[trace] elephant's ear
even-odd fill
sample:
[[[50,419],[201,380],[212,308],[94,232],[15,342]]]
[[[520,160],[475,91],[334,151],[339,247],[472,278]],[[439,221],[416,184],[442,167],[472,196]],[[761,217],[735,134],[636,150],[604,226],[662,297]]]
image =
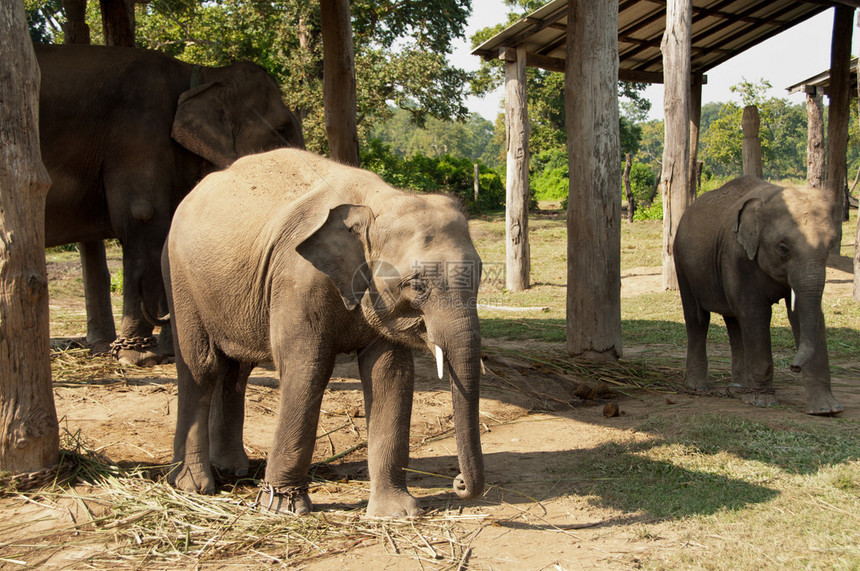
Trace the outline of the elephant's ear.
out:
[[[370,278],[367,258],[369,229],[375,217],[371,209],[365,206],[345,204],[331,209],[324,223],[296,247],[297,252],[333,281],[340,293],[345,306],[350,310],[356,307],[369,286]]]
[[[737,239],[744,249],[747,256],[750,260],[754,259],[758,249],[761,224],[759,213],[763,202],[760,198],[752,198],[743,203],[738,213],[736,222],[733,229],[737,234]]]
[[[172,138],[185,148],[221,168],[226,168],[238,157],[234,148],[234,140],[229,110],[224,101],[222,92],[224,88],[221,83],[207,83],[183,92],[179,99],[171,134]]]

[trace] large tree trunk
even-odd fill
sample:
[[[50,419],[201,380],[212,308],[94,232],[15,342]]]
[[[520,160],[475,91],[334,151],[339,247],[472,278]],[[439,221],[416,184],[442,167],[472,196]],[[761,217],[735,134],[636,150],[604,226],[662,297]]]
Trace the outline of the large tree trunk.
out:
[[[62,25],[64,36],[64,43],[69,44],[90,44],[90,30],[85,20],[86,4],[86,0],[63,0],[62,5],[68,21]]]
[[[742,116],[742,134],[743,132],[742,150],[743,174],[762,178],[763,173],[762,162],[761,142],[759,137],[760,129],[760,119],[757,107],[754,105],[749,105],[744,108]]]
[[[507,157],[506,194],[506,287],[512,291],[521,291],[530,288],[530,251],[528,235],[529,171],[529,142],[530,130],[527,108],[526,53],[524,46],[513,50],[508,50],[505,55],[505,112]]]
[[[135,0],[100,0],[105,43],[110,46],[118,46],[133,47],[135,42],[135,17],[134,8]]]
[[[843,5],[837,5],[834,10],[834,19],[831,51],[830,94],[828,129],[826,177],[824,186],[831,198],[838,206],[836,219],[838,240],[835,250],[838,254],[841,248],[842,222],[848,211],[845,196],[845,189],[847,185],[847,154],[850,93],[850,65],[852,34],[853,29],[852,24],[854,9]]]
[[[824,129],[823,112],[823,96],[818,88],[812,88],[813,92],[807,94],[806,102],[808,123],[807,144],[807,184],[812,187],[819,188],[823,187],[825,160]]]
[[[321,0],[320,4],[323,45],[323,87],[325,123],[331,158],[346,164],[358,166],[360,162],[356,118],[356,86],[353,41],[349,0]]]
[[[858,215],[858,223],[855,240],[854,259],[854,276],[853,299],[856,301],[860,302],[860,215]],[[858,107],[860,110],[860,73],[858,73],[858,82],[857,86],[858,96]],[[860,27],[860,21],[858,21],[858,27]],[[858,177],[860,177],[860,171],[858,171]]]
[[[622,355],[620,296],[620,203],[618,193],[620,166],[619,120],[617,98],[618,62],[617,39],[618,0],[570,0],[568,4],[568,29],[566,51],[565,102],[570,179],[567,218],[568,245],[567,300],[567,349],[571,355],[598,360],[615,360]]]
[[[690,130],[689,126],[690,100],[692,0],[667,0],[666,30],[661,43],[665,81],[664,96],[665,134],[661,181],[664,212],[663,227],[662,274],[664,289],[677,289],[677,279],[674,266],[673,245],[678,224],[691,199],[690,184]]]
[[[625,166],[622,175],[622,179],[625,191],[626,198],[628,206],[627,218],[630,223],[634,222],[635,211],[636,209],[635,199],[632,191],[629,174],[632,166],[632,157],[631,153],[626,153],[625,158]]]
[[[693,81],[691,81],[690,104],[689,102],[690,115],[689,119],[690,125],[690,168],[689,172],[690,176],[690,182],[689,189],[691,202],[696,199],[699,186],[699,178],[700,172],[698,168],[698,147],[700,134],[702,99],[702,86],[704,78],[701,74],[697,74]]]
[[[20,0],[0,2],[0,82],[0,246],[0,469],[16,473],[38,471],[55,465],[58,460],[58,425],[53,398],[49,354],[49,320],[47,278],[44,250],[44,207],[50,180],[41,160],[38,132],[38,105],[39,71],[26,26],[23,5]]]

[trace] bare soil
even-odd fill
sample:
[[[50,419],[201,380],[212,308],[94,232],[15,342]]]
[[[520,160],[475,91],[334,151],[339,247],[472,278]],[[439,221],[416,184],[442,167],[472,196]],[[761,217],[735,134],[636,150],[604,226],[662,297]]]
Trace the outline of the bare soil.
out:
[[[477,501],[461,502],[446,490],[458,471],[449,386],[435,376],[435,366],[429,356],[417,356],[411,443],[410,488],[429,510],[461,512],[469,549],[461,561],[471,569],[636,569],[643,559],[674,550],[693,549],[672,525],[652,520],[648,514],[602,503],[586,494],[587,486],[568,470],[573,458],[605,444],[648,439],[649,435],[636,429],[644,420],[662,416],[679,417],[704,412],[735,414],[751,419],[789,419],[803,416],[803,391],[796,377],[778,374],[777,393],[783,406],[765,410],[753,408],[734,398],[690,395],[675,391],[681,375],[667,374],[666,388],[619,392],[591,382],[593,391],[582,391],[580,382],[515,354],[562,354],[563,346],[487,340],[481,407],[488,492]],[[90,447],[119,464],[159,465],[170,463],[176,410],[175,365],[146,369],[97,370],[89,381],[64,381],[55,373],[55,400],[62,430],[81,434]],[[368,497],[363,404],[355,359],[342,356],[324,398],[315,461],[320,462],[359,445],[355,451],[319,467],[311,494],[317,511],[359,510]],[[29,501],[20,496],[0,498],[0,517],[5,521],[29,521],[27,528],[0,526],[0,568],[17,568],[34,563],[2,547],[42,530],[61,527],[84,517],[74,506]],[[274,431],[279,404],[276,371],[258,367],[249,381],[244,439],[255,470],[260,475]],[[318,557],[303,567],[310,569],[397,569],[438,568],[431,560],[422,562],[396,548],[393,541],[364,542],[348,550]],[[50,263],[49,271],[53,289],[64,293],[52,299],[52,336],[57,346],[84,335],[82,293],[74,288],[81,271],[77,262]],[[660,290],[660,268],[634,268],[622,276],[622,295],[626,298]],[[846,408],[844,418],[860,419],[860,389],[857,378],[834,377],[834,392]],[[68,547],[38,561],[45,568],[89,568],[80,560],[93,554],[85,549]],[[826,296],[850,298],[852,275],[843,269],[830,268]],[[644,348],[625,347],[631,360]],[[260,556],[259,568],[268,567],[272,561]],[[681,364],[684,356],[676,351],[670,356]],[[618,416],[604,416],[614,407],[618,407]],[[646,522],[651,532],[640,532]]]

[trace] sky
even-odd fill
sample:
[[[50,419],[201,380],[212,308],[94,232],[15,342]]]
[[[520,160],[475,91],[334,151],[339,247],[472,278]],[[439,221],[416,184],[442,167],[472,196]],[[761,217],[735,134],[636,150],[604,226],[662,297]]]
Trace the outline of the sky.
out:
[[[769,80],[772,86],[768,96],[787,98],[793,104],[805,102],[803,94],[789,95],[785,88],[817,74],[829,68],[831,36],[834,12],[830,9],[738,55],[707,72],[708,83],[703,86],[703,103],[733,101],[740,104],[740,97],[730,92],[730,87],[745,79],[757,84],[761,78]],[[476,70],[480,65],[480,58],[471,54],[470,36],[478,29],[506,22],[507,8],[502,0],[472,0],[473,11],[466,29],[466,39],[456,42],[450,59],[455,66],[468,70]],[[492,121],[502,109],[503,90],[501,87],[483,99],[469,96],[467,105],[471,111],[479,114]],[[645,97],[653,103],[648,119],[663,119],[663,85],[652,85],[647,88]],[[853,35],[852,54],[857,55],[860,50],[860,29],[856,28]]]

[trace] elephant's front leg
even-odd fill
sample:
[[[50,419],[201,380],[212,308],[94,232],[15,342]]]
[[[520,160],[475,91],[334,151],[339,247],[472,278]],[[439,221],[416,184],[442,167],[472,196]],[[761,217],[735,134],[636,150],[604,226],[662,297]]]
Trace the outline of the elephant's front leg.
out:
[[[830,415],[839,413],[844,410],[843,406],[836,400],[831,391],[831,377],[826,339],[826,329],[824,319],[822,314],[817,324],[815,348],[812,357],[803,365],[801,374],[806,394],[806,413],[814,415]],[[799,334],[800,328],[797,313],[788,308],[788,317],[794,334],[795,346],[799,346]]]
[[[740,326],[742,340],[744,347],[744,376],[747,380],[747,396],[744,400],[756,406],[774,406],[778,404],[774,394],[773,379],[773,359],[770,334],[771,306],[765,303],[754,306],[747,306],[738,313],[737,319]]]
[[[274,343],[275,362],[280,375],[281,389],[279,418],[265,474],[264,491],[261,501],[264,509],[303,515],[312,511],[312,503],[308,494],[308,474],[313,454],[323,394],[334,367],[334,354],[320,347],[321,343],[297,334],[288,350]],[[295,342],[300,339],[306,342]]]
[[[421,509],[416,499],[409,494],[406,484],[406,469],[409,458],[409,435],[414,379],[414,363],[412,353],[410,349],[384,341],[379,341],[359,352],[359,365],[364,394],[368,431],[368,462],[370,475],[371,493],[367,509],[368,516],[387,517],[414,516],[421,514]]]

